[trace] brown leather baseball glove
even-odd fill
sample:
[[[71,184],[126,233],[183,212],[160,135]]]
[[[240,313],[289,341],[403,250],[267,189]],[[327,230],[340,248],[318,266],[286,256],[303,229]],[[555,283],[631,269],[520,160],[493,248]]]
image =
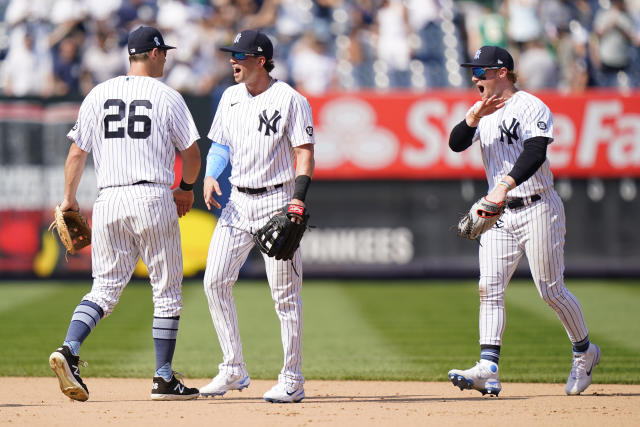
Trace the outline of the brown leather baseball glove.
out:
[[[49,230],[55,229],[57,232],[62,243],[70,254],[74,254],[79,250],[91,244],[91,229],[84,216],[78,211],[62,211],[59,206],[55,206],[54,215],[55,219],[50,226]]]

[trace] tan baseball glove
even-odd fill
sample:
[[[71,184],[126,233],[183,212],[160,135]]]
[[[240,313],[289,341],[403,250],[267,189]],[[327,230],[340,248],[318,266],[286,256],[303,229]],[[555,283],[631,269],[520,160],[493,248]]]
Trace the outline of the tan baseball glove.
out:
[[[504,211],[506,205],[502,202],[497,204],[488,200],[484,196],[472,205],[469,211],[459,220],[458,227],[458,235],[462,237],[474,240],[494,226]]]
[[[49,230],[55,229],[57,232],[62,243],[70,254],[74,254],[79,250],[91,244],[91,229],[84,216],[78,211],[62,211],[59,206],[55,206],[54,215],[55,219],[50,226]]]

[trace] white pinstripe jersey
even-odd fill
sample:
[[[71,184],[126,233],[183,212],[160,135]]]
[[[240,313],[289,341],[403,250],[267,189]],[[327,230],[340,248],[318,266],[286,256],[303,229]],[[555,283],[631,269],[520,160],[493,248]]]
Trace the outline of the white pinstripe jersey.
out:
[[[87,96],[81,105],[77,122],[67,136],[83,150],[89,152],[93,150],[93,155],[98,188],[128,185],[141,181],[170,185],[174,183],[174,173],[175,149],[182,151],[190,147],[199,137],[195,124],[183,98],[178,92],[152,77],[134,76],[119,76],[97,85]]]
[[[234,186],[254,188],[259,188],[291,181],[295,178],[295,157],[293,148],[305,144],[314,143],[312,113],[308,101],[288,84],[276,80],[266,91],[254,97],[248,92],[244,83],[237,84],[226,89],[221,98],[208,137],[213,141],[229,147],[232,172],[229,180]]]
[[[550,110],[540,99],[526,92],[519,90],[507,100],[504,107],[487,116],[480,119],[473,141],[480,140],[483,161],[490,190],[494,187],[503,177],[511,171],[517,159],[524,149],[524,141],[530,138],[539,136],[553,139],[553,118]],[[528,179],[509,192],[509,197],[525,197],[544,192],[553,187],[553,178],[547,158],[540,168]]]

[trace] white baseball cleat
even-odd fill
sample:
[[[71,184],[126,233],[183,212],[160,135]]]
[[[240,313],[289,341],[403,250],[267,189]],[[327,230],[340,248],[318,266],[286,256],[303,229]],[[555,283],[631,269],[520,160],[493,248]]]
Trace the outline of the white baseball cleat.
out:
[[[448,376],[454,386],[458,386],[461,390],[468,389],[474,389],[480,391],[482,395],[489,394],[497,397],[501,389],[501,385],[498,374],[498,364],[487,360],[481,359],[474,367],[466,370],[460,370],[454,369],[449,371]]]
[[[210,396],[221,396],[230,390],[241,390],[248,387],[250,384],[250,378],[246,373],[236,374],[231,374],[231,375],[221,372],[208,384],[200,388],[200,395],[205,397]]]
[[[589,347],[586,352],[578,353],[574,352],[573,357],[572,368],[566,384],[565,390],[567,395],[578,395],[585,390],[592,383],[592,372],[594,367],[597,366],[600,360],[600,349],[596,344],[590,343]]]
[[[302,385],[299,385],[297,388],[291,389],[287,387],[282,383],[278,383],[263,395],[264,400],[269,402],[276,403],[297,403],[301,401],[305,398],[304,390]]]

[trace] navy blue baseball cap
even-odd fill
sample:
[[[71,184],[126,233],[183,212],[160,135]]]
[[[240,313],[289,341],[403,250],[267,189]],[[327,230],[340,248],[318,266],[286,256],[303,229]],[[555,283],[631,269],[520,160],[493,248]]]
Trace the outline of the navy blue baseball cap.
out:
[[[258,30],[244,30],[236,35],[232,46],[221,47],[220,50],[235,53],[244,53],[259,56],[263,56],[268,60],[273,58],[273,46],[268,36]]]
[[[514,60],[507,50],[497,46],[483,46],[477,50],[472,61],[473,62],[463,63],[460,65],[463,67],[504,67],[512,71],[514,68]]]
[[[176,48],[172,46],[166,45],[161,34],[156,28],[147,26],[141,26],[130,33],[128,37],[128,51],[129,55],[133,55],[150,51],[155,48],[167,50]]]

